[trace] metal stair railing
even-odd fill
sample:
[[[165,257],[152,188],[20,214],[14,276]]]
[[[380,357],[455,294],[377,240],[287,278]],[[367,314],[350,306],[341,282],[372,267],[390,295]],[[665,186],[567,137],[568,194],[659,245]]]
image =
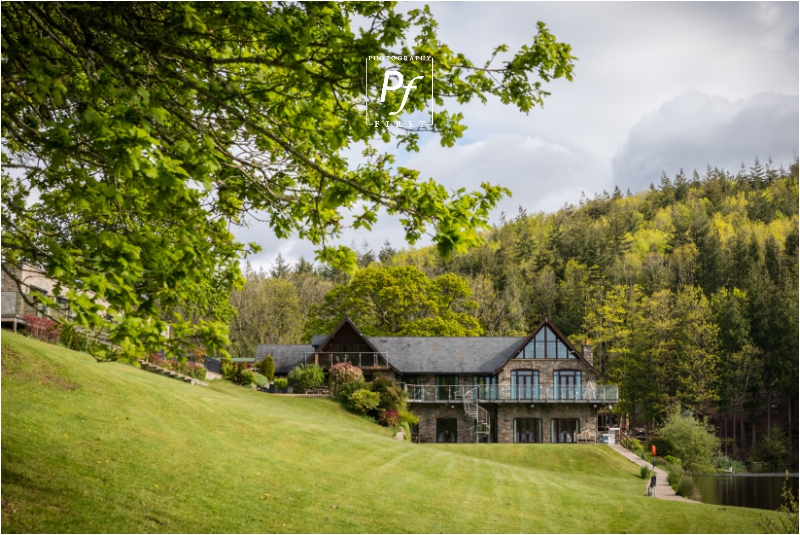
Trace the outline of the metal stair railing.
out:
[[[480,442],[481,438],[488,438],[490,431],[490,417],[488,411],[479,405],[478,387],[469,389],[463,388],[461,391],[462,402],[466,413],[474,424],[470,429],[470,442]]]

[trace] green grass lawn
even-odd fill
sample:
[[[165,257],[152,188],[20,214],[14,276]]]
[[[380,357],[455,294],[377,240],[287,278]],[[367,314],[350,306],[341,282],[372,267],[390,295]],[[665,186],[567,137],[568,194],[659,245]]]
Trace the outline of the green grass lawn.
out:
[[[347,412],[331,400],[277,397],[217,381],[204,389],[117,363],[98,363],[86,355],[4,332],[2,338],[2,531],[7,532],[479,532],[755,532],[760,510],[669,502],[644,497],[638,468],[605,446],[551,445],[416,445],[392,439],[390,431]]]

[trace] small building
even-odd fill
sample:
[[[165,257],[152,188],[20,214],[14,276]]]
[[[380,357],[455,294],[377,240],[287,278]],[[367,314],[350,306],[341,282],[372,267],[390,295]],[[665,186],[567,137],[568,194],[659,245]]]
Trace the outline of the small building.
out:
[[[1,281],[2,286],[1,313],[3,327],[10,328],[16,331],[25,325],[24,317],[29,316],[59,318],[69,315],[68,302],[65,297],[54,296],[53,291],[56,285],[55,281],[47,276],[41,268],[25,263],[15,265],[3,263]],[[47,296],[56,299],[59,306],[56,310],[46,306],[38,300],[38,296]]]
[[[330,335],[314,335],[311,345],[258,345],[256,353],[257,362],[272,354],[277,374],[285,374],[300,364],[317,364],[327,369],[340,362],[348,362],[361,368],[367,380],[378,374],[390,376],[405,386],[410,407],[420,418],[417,437],[424,442],[576,443],[580,441],[596,442],[598,411],[619,401],[616,385],[598,385],[599,372],[594,368],[592,351],[587,342],[579,353],[549,319],[545,318],[527,337],[366,337],[350,319],[345,319]]]

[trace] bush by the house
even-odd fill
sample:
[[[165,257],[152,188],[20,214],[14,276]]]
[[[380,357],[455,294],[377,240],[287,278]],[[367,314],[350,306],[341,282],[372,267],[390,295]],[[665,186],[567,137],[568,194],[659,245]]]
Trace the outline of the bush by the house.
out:
[[[187,368],[187,375],[193,378],[201,380],[205,380],[207,372],[203,365],[193,362],[189,362]]]
[[[265,359],[261,361],[257,364],[257,368],[261,375],[265,376],[267,378],[267,382],[271,381],[274,377],[275,368],[274,363],[272,356],[268,354]]]
[[[345,404],[349,398],[355,391],[363,389],[369,389],[367,383],[362,379],[358,379],[344,384],[339,387],[336,397],[337,400]]]
[[[306,365],[301,365],[291,370],[288,375],[289,384],[293,387],[295,393],[304,393],[306,390],[319,387],[325,384],[325,373],[322,367],[315,364],[310,364]]]
[[[235,367],[231,360],[223,358],[221,362],[221,373],[224,379],[233,381],[235,373]]]
[[[246,387],[255,384],[255,376],[253,372],[249,370],[245,369],[240,372],[239,378],[239,384]]]
[[[338,392],[338,389],[343,385],[359,379],[363,379],[363,373],[361,369],[347,362],[342,362],[331,367],[329,371],[329,383],[335,396]]]
[[[259,387],[264,387],[268,382],[268,381],[267,377],[259,373],[253,373],[254,377],[254,383]]]
[[[34,315],[22,315],[20,317],[25,324],[26,330],[29,336],[41,341],[51,343],[57,343],[60,339],[60,334],[61,328],[56,321],[46,317],[38,317]]]
[[[284,378],[274,378],[274,383],[276,390],[283,390],[287,388],[288,386],[288,379]]]
[[[359,413],[366,414],[377,409],[380,403],[380,394],[366,389],[355,390],[347,399],[346,405],[350,408]]]
[[[397,426],[400,421],[401,417],[399,412],[393,409],[385,410],[380,412],[379,422],[384,426],[389,427],[393,427]]]
[[[658,431],[658,437],[668,442],[669,453],[681,459],[684,468],[695,473],[714,471],[713,460],[719,449],[719,440],[716,436],[712,427],[704,420],[699,420],[690,414],[683,414],[680,408],[676,406],[671,410],[665,423]]]
[[[400,422],[405,423],[409,425],[419,425],[419,417],[411,412],[407,410],[403,410],[399,411],[400,417]]]
[[[411,440],[411,436],[412,434],[410,428],[409,423],[405,421],[400,421],[399,426],[402,430],[404,434],[404,439],[409,441]]]
[[[407,409],[406,406],[407,393],[392,379],[382,376],[373,379],[369,385],[370,390],[375,393],[379,394],[380,398],[380,402],[378,408],[382,410],[394,410],[399,412]]]

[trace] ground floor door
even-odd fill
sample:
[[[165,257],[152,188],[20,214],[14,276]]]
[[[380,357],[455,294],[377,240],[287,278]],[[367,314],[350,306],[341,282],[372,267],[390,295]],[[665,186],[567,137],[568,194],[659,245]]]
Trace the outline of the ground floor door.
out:
[[[437,421],[437,442],[442,443],[457,443],[457,418],[439,418]]]
[[[514,443],[542,443],[541,423],[541,419],[537,418],[516,418],[514,421]]]
[[[558,443],[575,443],[577,434],[580,432],[579,425],[579,420],[576,418],[570,418],[566,419],[551,419],[551,442]]]

